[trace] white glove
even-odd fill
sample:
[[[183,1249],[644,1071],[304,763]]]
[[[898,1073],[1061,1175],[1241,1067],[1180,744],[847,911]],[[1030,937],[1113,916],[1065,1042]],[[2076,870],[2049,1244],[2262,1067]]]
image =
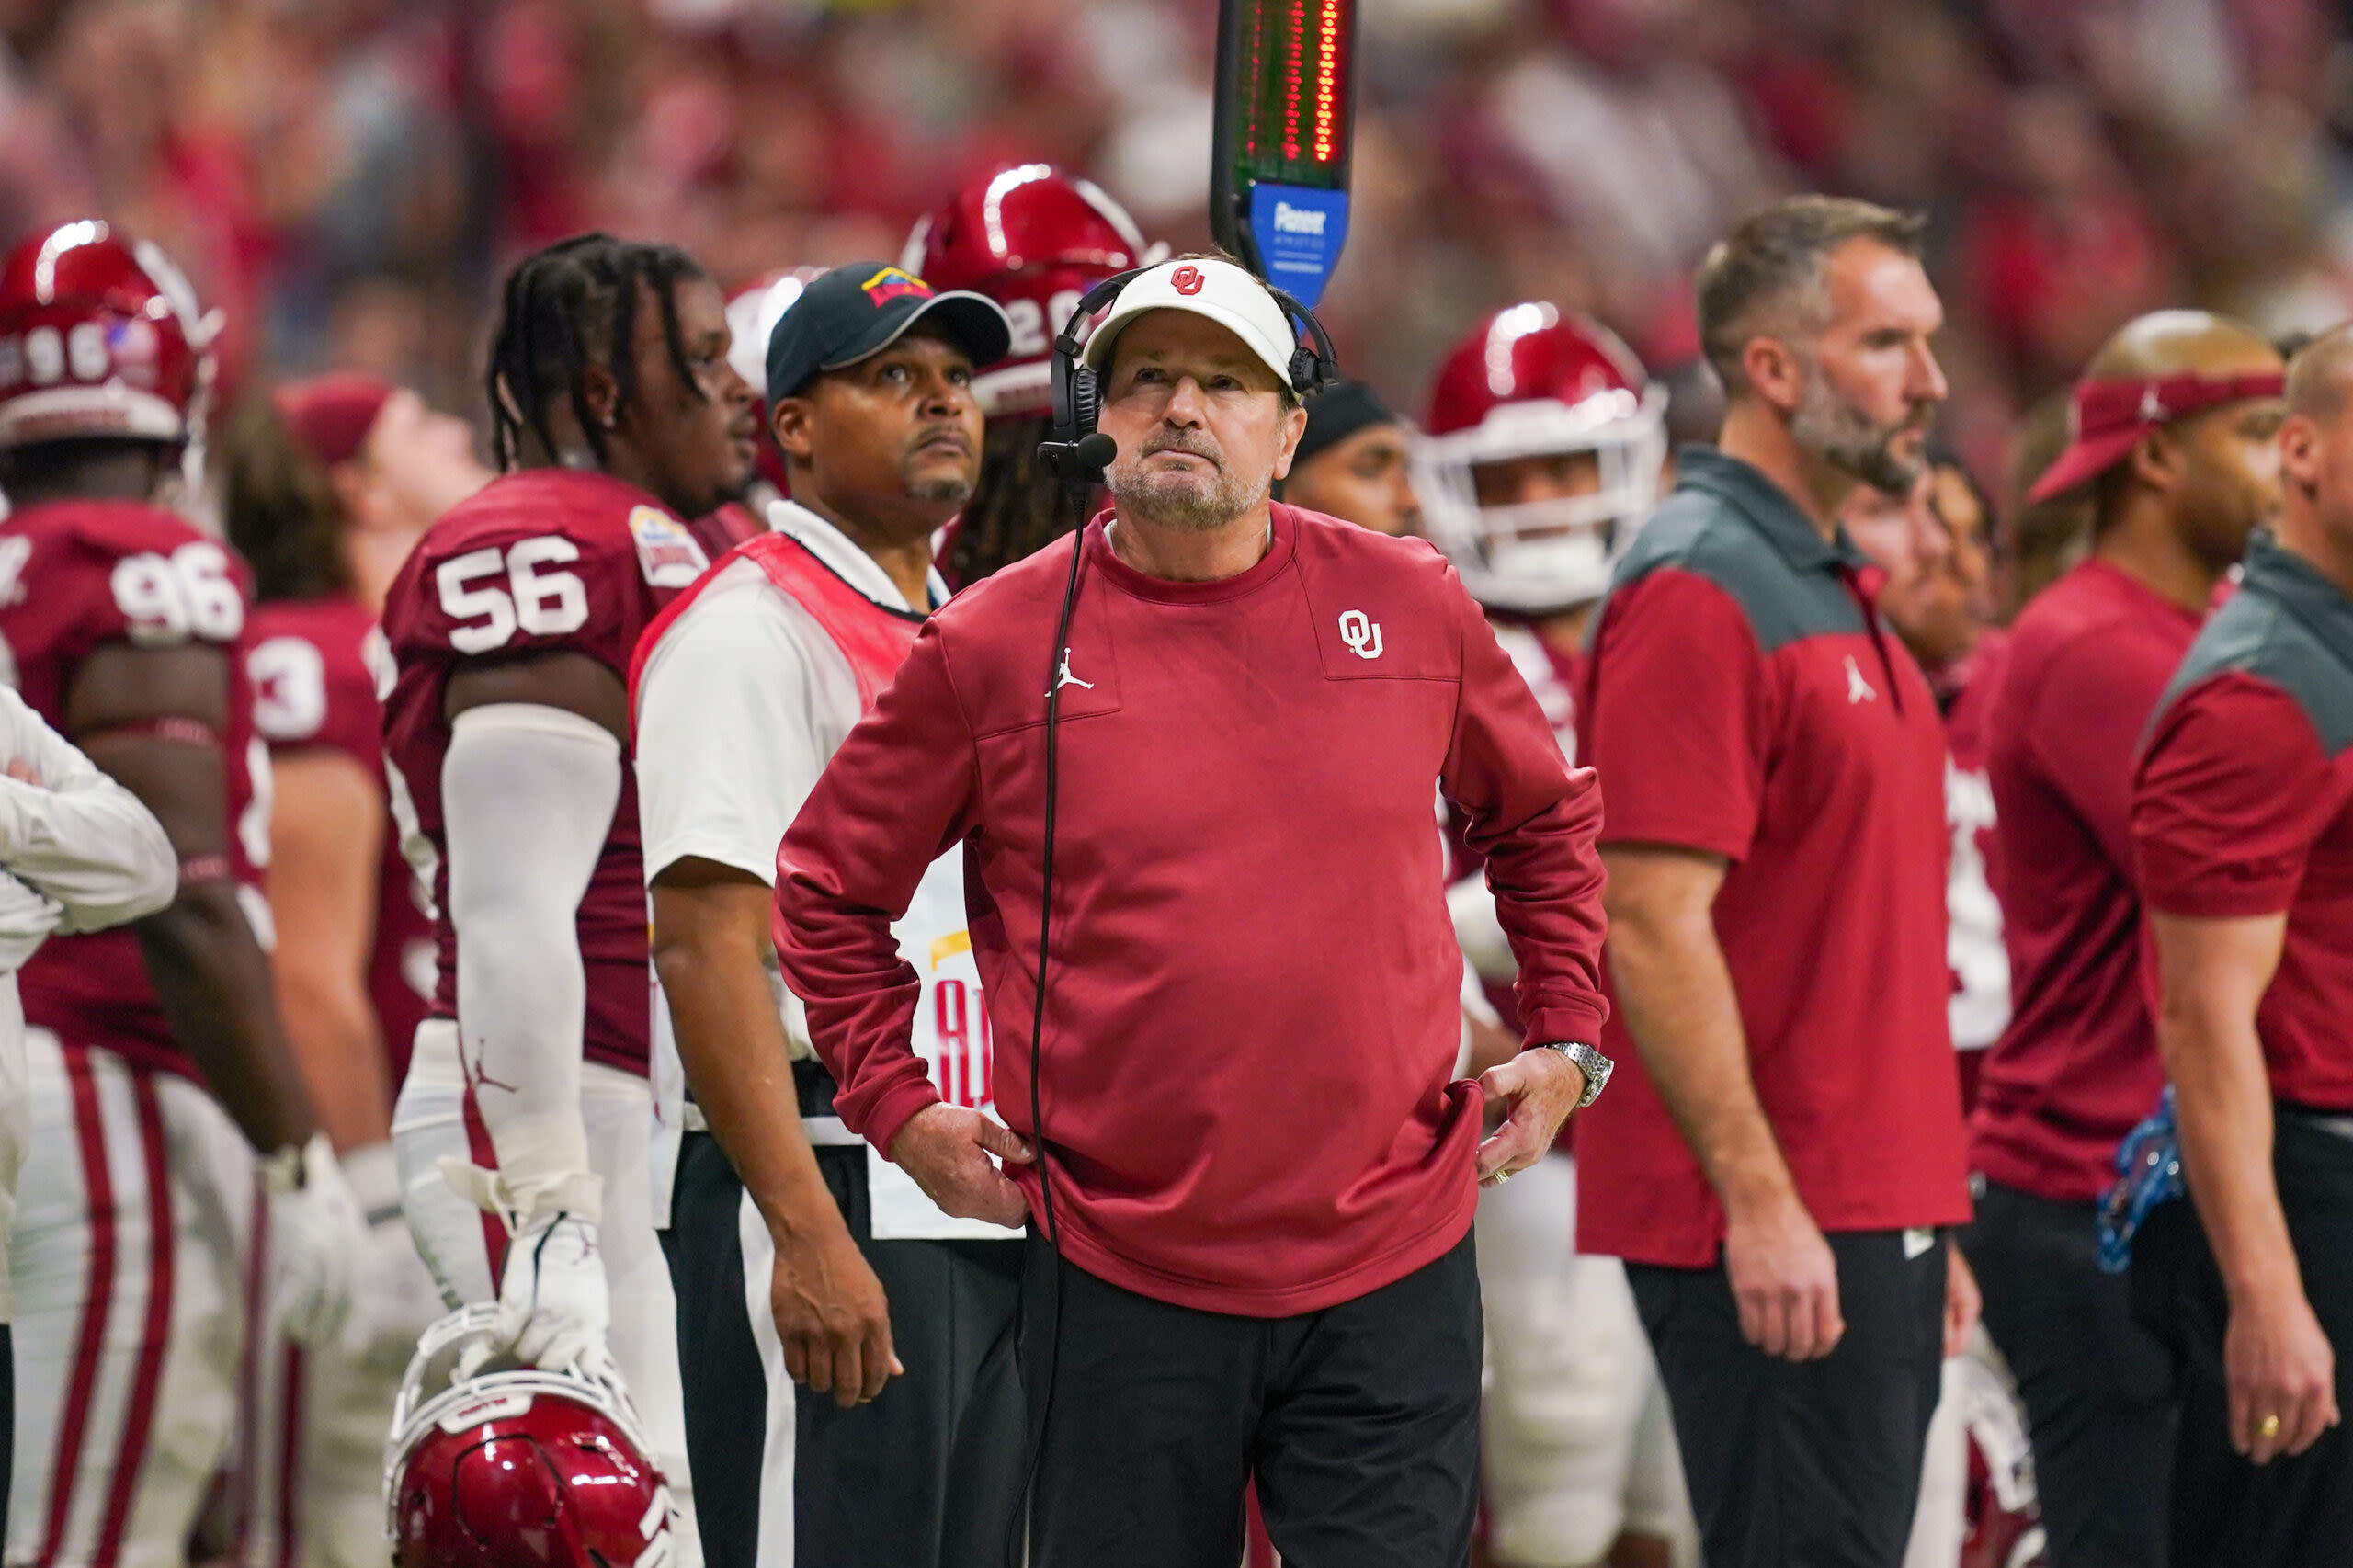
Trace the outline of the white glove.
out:
[[[64,918],[63,906],[43,895],[9,872],[0,871],[0,974],[13,974],[23,967]]]
[[[391,1379],[404,1371],[424,1332],[446,1314],[447,1307],[413,1240],[402,1210],[399,1172],[392,1145],[388,1142],[348,1151],[340,1161],[369,1226],[357,1264],[352,1312],[344,1327],[341,1343],[346,1357]]]
[[[607,1345],[609,1324],[608,1289],[595,1224],[564,1210],[515,1225],[506,1256],[494,1335],[479,1347],[485,1357],[493,1350],[510,1350],[519,1360],[547,1371],[571,1371],[619,1382]]]
[[[275,1265],[273,1310],[288,1338],[305,1346],[319,1346],[336,1337],[350,1312],[357,1264],[366,1249],[368,1227],[360,1203],[335,1160],[324,1134],[316,1132],[304,1147],[281,1150],[258,1161],[264,1185],[270,1197],[270,1233]]]

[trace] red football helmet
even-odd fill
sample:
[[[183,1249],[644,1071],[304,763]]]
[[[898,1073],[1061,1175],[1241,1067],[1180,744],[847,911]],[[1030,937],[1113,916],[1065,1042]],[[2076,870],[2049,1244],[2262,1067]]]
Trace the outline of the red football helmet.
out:
[[[203,405],[213,377],[212,346],[221,325],[219,312],[202,313],[185,276],[150,242],[126,243],[101,221],[67,223],[23,241],[0,263],[0,446],[18,446],[53,439],[114,437],[191,443],[201,434]]]
[[[940,289],[979,291],[1003,307],[1012,331],[1008,358],[974,378],[974,392],[985,416],[1029,415],[1049,411],[1051,345],[1086,290],[1117,272],[1154,264],[1166,256],[1165,244],[1146,246],[1134,222],[1120,205],[1093,183],[1043,163],[1002,166],[916,222],[904,248],[901,266]]]
[[[674,1503],[661,1475],[648,1459],[633,1408],[619,1382],[581,1374],[541,1371],[494,1356],[472,1372],[460,1369],[484,1354],[498,1316],[495,1304],[478,1304],[444,1319],[423,1335],[396,1402],[387,1457],[385,1493],[395,1568],[663,1568],[673,1561]]]
[[[1425,530],[1452,561],[1472,596],[1489,607],[1536,614],[1563,610],[1597,598],[1606,590],[1612,563],[1654,506],[1665,450],[1665,394],[1617,335],[1597,323],[1540,301],[1504,309],[1482,324],[1443,362],[1432,390],[1425,432],[1415,442],[1415,483],[1425,510]],[[1596,487],[1585,494],[1482,506],[1478,494],[1478,470],[1523,459],[1592,453]]]

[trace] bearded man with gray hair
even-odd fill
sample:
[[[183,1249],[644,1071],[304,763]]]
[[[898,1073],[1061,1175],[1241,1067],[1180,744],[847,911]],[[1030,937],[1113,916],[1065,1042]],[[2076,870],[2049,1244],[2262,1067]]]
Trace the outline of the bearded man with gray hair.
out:
[[[1874,607],[1881,575],[1836,522],[1841,501],[1859,483],[1903,494],[1921,472],[1927,426],[1947,387],[1930,346],[1942,312],[1918,258],[1919,222],[1862,202],[1803,197],[1754,213],[1710,255],[1698,279],[1702,341],[1729,398],[1720,447],[1683,452],[1677,488],[1619,564],[1594,633],[1580,741],[1605,785],[1609,963],[1619,1011],[1604,1039],[1629,1079],[1579,1141],[1579,1246],[1622,1257],[1665,1382],[1711,1565],[1894,1568],[1904,1553],[1944,1354],[1974,1318],[1974,1292],[1947,1233],[1969,1218],[1958,1082],[1947,1021],[1945,740],[1932,690]]]

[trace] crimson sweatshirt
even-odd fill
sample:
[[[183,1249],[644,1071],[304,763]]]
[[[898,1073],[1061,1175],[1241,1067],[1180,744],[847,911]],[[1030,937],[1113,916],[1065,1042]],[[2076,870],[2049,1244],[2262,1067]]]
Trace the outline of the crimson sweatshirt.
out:
[[[1070,1262],[1115,1285],[1180,1306],[1263,1317],[1318,1311],[1391,1283],[1448,1252],[1472,1222],[1481,1095],[1449,1077],[1459,1041],[1461,962],[1444,901],[1434,785],[1462,812],[1520,966],[1517,996],[1530,1042],[1596,1039],[1602,1020],[1599,793],[1590,770],[1570,770],[1541,711],[1449,567],[1425,541],[1395,540],[1278,504],[1267,556],[1243,574],[1205,584],[1154,580],[1120,562],[1092,523],[1061,696],[1052,946],[1042,1049],[1043,1138],[1029,1124],[1030,1032],[1039,934],[1046,687],[1071,540],[965,590],[930,619],[893,683],[839,749],[779,847],[775,940],[848,1126],[885,1151],[904,1119],[939,1097],[907,1042],[919,986],[889,930],[936,856],[964,846],[970,931],[993,1028],[996,1106],[1051,1164],[1059,1245]],[[1040,1216],[1036,1166],[1007,1167]]]

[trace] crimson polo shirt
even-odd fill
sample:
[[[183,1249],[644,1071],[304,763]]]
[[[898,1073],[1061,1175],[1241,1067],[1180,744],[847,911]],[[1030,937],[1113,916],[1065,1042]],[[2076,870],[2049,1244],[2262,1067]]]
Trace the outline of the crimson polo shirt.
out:
[[[1986,763],[2001,829],[1995,845],[2016,1010],[1982,1069],[1969,1148],[1972,1167],[1999,1184],[2057,1201],[2089,1202],[2113,1179],[2118,1143],[2155,1106],[2164,1080],[2141,978],[2141,910],[2131,849],[2131,795],[2138,744],[2159,699],[2197,635],[2200,620],[2112,565],[2094,559],[2076,567],[2035,598],[2020,615],[1994,698]]]
[[[1712,916],[1740,1007],[1755,1087],[1806,1208],[1826,1232],[1854,1232],[1960,1223],[1969,1218],[1956,1067],[1948,1024],[1946,750],[1941,720],[1926,678],[1872,607],[1881,576],[1842,531],[1828,542],[1762,472],[1710,449],[1682,453],[1677,486],[1621,560],[1595,631],[1579,740],[1608,800],[1602,843],[1652,843],[1707,851],[1730,861]],[[1608,1091],[1580,1118],[1577,1233],[1579,1249],[1669,1267],[1711,1266],[1724,1236],[1724,1212],[1648,1076],[1620,1016],[1610,1017],[1604,1048],[1620,1064]]]
[[[1449,1078],[1460,1037],[1461,955],[1443,896],[1434,786],[1469,820],[1518,965],[1518,998],[1531,1040],[1595,1040],[1602,1024],[1599,795],[1589,771],[1571,770],[1543,714],[1452,571],[1425,541],[1392,539],[1278,504],[1268,554],[1238,576],[1196,584],[1151,579],[1121,562],[1090,524],[1060,708],[1053,919],[1040,1080],[1061,1248],[1072,1263],[1122,1288],[1183,1306],[1266,1318],[1321,1310],[1390,1283],[1450,1250],[1472,1224],[1481,1096]],[[938,853],[964,845],[971,939],[992,1019],[996,1107],[1016,1131],[1031,1136],[1029,1045],[1040,929],[1044,718],[1051,642],[1074,542],[1068,538],[960,593],[928,620],[892,683],[835,755],[779,850],[777,947],[847,1125],[884,1150],[906,1119],[939,1097],[906,1040],[920,990],[888,926]],[[1007,1167],[1040,1214],[1035,1166]]]
[[[2241,587],[2201,631],[2161,702],[2140,762],[2131,803],[2131,835],[2147,906],[2171,915],[2220,919],[2286,914],[2285,949],[2256,1018],[2272,1092],[2280,1100],[2333,1112],[2353,1112],[2353,601],[2308,561],[2259,537],[2251,543]]]

